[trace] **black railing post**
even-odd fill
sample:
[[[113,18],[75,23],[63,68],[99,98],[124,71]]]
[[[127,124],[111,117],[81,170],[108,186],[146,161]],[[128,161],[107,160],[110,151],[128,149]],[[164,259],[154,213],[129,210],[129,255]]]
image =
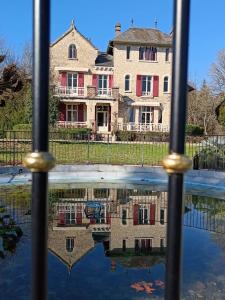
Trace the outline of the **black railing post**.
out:
[[[48,226],[47,219],[48,207],[47,203],[48,181],[48,172],[54,165],[54,159],[48,152],[48,102],[49,80],[49,63],[50,9],[50,0],[33,0],[33,16],[34,20],[33,29],[33,113],[33,153],[28,154],[25,158],[24,165],[32,171],[32,300],[47,300],[47,234]]]
[[[173,59],[172,82],[171,122],[170,151],[170,155],[163,160],[163,165],[169,175],[168,211],[167,245],[166,270],[166,281],[165,300],[180,300],[181,269],[181,264],[182,252],[181,247],[182,243],[183,209],[183,173],[191,167],[191,161],[184,155],[185,135],[186,111],[187,85],[188,45],[189,31],[189,22],[190,0],[174,0],[174,26]]]

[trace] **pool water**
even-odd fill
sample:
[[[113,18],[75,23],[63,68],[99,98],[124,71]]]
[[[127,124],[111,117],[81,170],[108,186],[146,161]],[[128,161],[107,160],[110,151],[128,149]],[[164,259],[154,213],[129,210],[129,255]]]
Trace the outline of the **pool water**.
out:
[[[167,217],[167,210],[168,194],[162,187],[101,185],[81,184],[57,185],[51,187],[49,193],[48,258],[49,300],[92,299],[124,300],[153,299],[164,299],[164,287]],[[183,270],[182,299],[225,299],[225,200],[203,196],[187,194],[185,197],[184,208]],[[2,188],[0,192],[0,207],[5,209],[0,213],[0,221],[7,215],[22,229],[24,235],[16,240],[16,246],[12,249],[4,249],[4,258],[0,258],[0,299],[30,299],[31,289],[30,285],[31,271],[31,216],[30,187],[24,186]]]

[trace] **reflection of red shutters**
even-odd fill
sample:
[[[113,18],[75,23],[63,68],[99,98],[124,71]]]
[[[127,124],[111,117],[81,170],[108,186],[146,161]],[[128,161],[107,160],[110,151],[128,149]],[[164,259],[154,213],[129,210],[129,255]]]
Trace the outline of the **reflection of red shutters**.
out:
[[[76,224],[81,225],[82,223],[82,213],[81,212],[77,212],[76,215]]]
[[[141,75],[137,75],[136,88],[136,94],[139,98],[142,94],[142,89],[141,85],[142,77]]]
[[[139,221],[138,223],[139,208],[139,205],[138,204],[134,204],[133,209],[133,225],[138,225]]]
[[[95,224],[96,222],[97,221],[93,218],[90,219],[90,224]]]
[[[108,119],[109,122],[108,127],[108,131],[111,131],[111,106],[109,106],[108,109],[109,116]]]
[[[93,74],[92,79],[92,85],[97,88],[98,86],[98,75],[97,74]]]
[[[84,110],[83,112],[84,108],[84,105],[83,104],[79,104],[78,107],[78,122],[83,122],[84,120],[84,115],[83,117],[84,114]]]
[[[158,97],[159,95],[159,76],[153,76],[153,97]]]
[[[61,82],[61,86],[67,86],[67,76],[66,72],[62,72],[61,75],[61,77],[60,82],[61,80],[60,84]]]
[[[109,75],[109,88],[112,88],[113,86],[113,75]]]
[[[141,239],[141,249],[144,250],[145,250],[145,239]]]
[[[65,216],[63,212],[62,212],[58,214],[60,215],[59,216],[58,225],[65,225]]]
[[[156,204],[150,204],[150,225],[155,225],[155,216]]]
[[[111,224],[111,214],[108,212],[106,212],[106,222],[107,224]]]

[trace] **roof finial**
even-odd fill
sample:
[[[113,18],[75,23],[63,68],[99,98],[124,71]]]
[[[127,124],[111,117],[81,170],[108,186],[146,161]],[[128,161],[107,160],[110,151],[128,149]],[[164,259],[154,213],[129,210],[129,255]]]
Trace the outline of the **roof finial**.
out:
[[[134,19],[132,17],[131,22],[131,27],[134,27]]]
[[[155,26],[155,29],[157,29],[158,23],[158,21],[156,17],[154,22]]]
[[[71,23],[71,27],[75,28],[73,27],[75,27],[74,23],[74,19],[72,19]]]

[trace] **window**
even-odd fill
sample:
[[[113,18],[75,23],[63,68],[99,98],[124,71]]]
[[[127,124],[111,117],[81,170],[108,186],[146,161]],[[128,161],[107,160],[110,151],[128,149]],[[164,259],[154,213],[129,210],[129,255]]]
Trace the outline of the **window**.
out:
[[[168,76],[166,76],[165,78],[164,76],[164,81],[163,92],[165,93],[169,91],[169,85],[168,87],[169,83]]]
[[[75,122],[79,121],[78,120],[78,105],[67,105],[67,114],[66,121]]]
[[[152,91],[152,76],[142,76],[142,96],[150,95]]]
[[[124,253],[126,250],[126,240],[123,240],[122,245],[122,249]]]
[[[169,48],[166,48],[165,55],[165,61],[167,61],[168,63],[169,59]]]
[[[144,207],[141,207],[139,210],[139,224],[148,224],[148,209]]]
[[[126,75],[125,78],[125,91],[130,91],[130,75]]]
[[[165,239],[164,238],[160,238],[160,247],[161,251],[163,251],[165,247]]]
[[[108,76],[106,75],[99,75],[98,78],[98,94],[101,95],[107,95],[108,83]]]
[[[157,48],[155,47],[140,47],[139,50],[139,60],[156,61],[157,61]]]
[[[127,209],[122,209],[122,225],[127,225]]]
[[[73,89],[77,88],[78,84],[78,78],[77,73],[67,73],[67,86],[69,89]]]
[[[126,59],[129,60],[130,59],[130,55],[131,47],[129,46],[127,46],[126,51]]]
[[[74,238],[66,238],[66,248],[67,252],[72,252],[74,248]]]
[[[144,124],[148,124],[153,123],[154,109],[153,107],[148,106],[144,106],[142,107],[141,108],[141,123]]]
[[[163,225],[164,225],[165,212],[164,209],[161,208],[160,211],[160,224]]]
[[[73,44],[71,44],[68,49],[68,57],[69,59],[73,59],[77,58],[77,53],[76,46]]]
[[[105,188],[101,189],[94,189],[94,198],[102,199],[110,197],[109,196],[109,189],[104,189]]]
[[[138,254],[143,253],[147,253],[152,251],[152,239],[150,238],[143,238],[139,239],[135,239],[135,243],[134,245],[135,249],[135,253]]]

